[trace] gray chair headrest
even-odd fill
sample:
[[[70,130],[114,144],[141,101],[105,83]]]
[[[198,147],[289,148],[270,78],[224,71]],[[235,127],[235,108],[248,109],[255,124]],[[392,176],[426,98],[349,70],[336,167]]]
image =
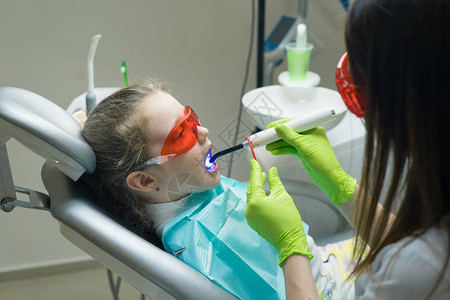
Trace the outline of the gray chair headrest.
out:
[[[51,101],[35,93],[20,88],[12,87],[0,87],[0,146],[10,138],[14,138],[34,152],[46,159],[55,163],[58,169],[64,173],[73,180],[77,180],[83,173],[94,173],[96,162],[95,154],[91,148],[84,139],[81,133],[81,127],[69,113]]]

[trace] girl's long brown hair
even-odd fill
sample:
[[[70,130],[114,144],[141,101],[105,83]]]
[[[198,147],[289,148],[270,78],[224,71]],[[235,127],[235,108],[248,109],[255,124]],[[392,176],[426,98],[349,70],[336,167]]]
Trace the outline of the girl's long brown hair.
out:
[[[357,0],[352,5],[348,15],[345,35],[350,67],[356,83],[363,89],[367,98],[365,122],[367,131],[365,158],[360,194],[355,209],[355,219],[358,238],[354,257],[357,264],[352,275],[358,275],[367,270],[383,248],[406,237],[416,238],[434,226],[442,226],[450,242],[448,221],[450,190],[450,155],[448,147],[450,136],[450,30],[450,0]],[[385,210],[375,218],[378,201],[384,204]],[[443,266],[443,273],[449,262],[450,245],[447,245],[447,256]],[[397,215],[392,224],[388,224],[390,211]],[[381,193],[383,186],[387,188],[385,195]],[[393,169],[388,172],[387,165]]]
[[[146,209],[145,201],[132,192],[124,182],[125,178],[129,171],[150,158],[148,152],[148,148],[151,142],[149,139],[148,116],[141,112],[141,105],[146,97],[158,91],[170,92],[166,85],[146,78],[139,83],[119,90],[99,103],[89,115],[84,126],[82,133],[87,142],[94,150],[97,160],[95,173],[91,174],[85,174],[82,178],[86,183],[97,195],[96,204],[109,214],[113,218],[125,227],[161,248],[162,244],[152,228],[152,220]]]

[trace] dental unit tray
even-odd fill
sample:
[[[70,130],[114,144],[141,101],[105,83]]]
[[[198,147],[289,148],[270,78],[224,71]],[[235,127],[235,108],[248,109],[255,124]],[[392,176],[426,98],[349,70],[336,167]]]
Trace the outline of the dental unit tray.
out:
[[[167,253],[123,227],[94,205],[94,195],[81,181],[77,181],[84,172],[93,173],[96,164],[94,152],[84,140],[81,134],[81,128],[68,112],[44,97],[23,89],[12,87],[0,87],[0,205],[4,211],[9,212],[18,206],[49,211],[54,218],[60,222],[60,233],[70,241],[147,296],[160,299],[162,290],[178,299],[234,299],[232,296],[198,272],[171,255]],[[42,169],[41,176],[49,195],[27,189],[14,186],[5,142],[13,138],[47,160]],[[29,202],[17,200],[16,193],[22,193],[29,196]]]

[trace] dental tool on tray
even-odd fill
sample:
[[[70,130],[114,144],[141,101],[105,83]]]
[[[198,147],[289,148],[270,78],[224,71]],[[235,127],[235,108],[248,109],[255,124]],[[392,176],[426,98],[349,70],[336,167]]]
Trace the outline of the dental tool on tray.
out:
[[[275,130],[275,128],[270,128],[251,135],[241,144],[229,148],[212,155],[210,151],[205,161],[205,167],[212,170],[215,166],[215,160],[219,157],[231,153],[240,149],[257,148],[276,141],[280,139]],[[311,129],[331,120],[336,117],[336,113],[333,107],[330,106],[298,117],[283,124],[298,132],[303,132]]]

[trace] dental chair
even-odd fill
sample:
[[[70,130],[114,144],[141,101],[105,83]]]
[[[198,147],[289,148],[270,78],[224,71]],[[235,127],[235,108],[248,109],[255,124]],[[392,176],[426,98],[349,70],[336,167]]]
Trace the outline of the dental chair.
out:
[[[9,212],[18,207],[46,210],[58,221],[61,234],[112,272],[132,285],[144,295],[159,299],[227,299],[234,299],[231,295],[198,272],[174,257],[120,225],[94,204],[94,194],[79,179],[82,174],[94,172],[96,163],[95,154],[82,137],[80,126],[70,114],[46,98],[26,90],[13,87],[0,87],[0,204],[3,211]],[[13,138],[47,160],[42,169],[41,176],[48,195],[25,188],[14,186],[5,142]],[[29,201],[18,200],[16,194],[28,195]]]

